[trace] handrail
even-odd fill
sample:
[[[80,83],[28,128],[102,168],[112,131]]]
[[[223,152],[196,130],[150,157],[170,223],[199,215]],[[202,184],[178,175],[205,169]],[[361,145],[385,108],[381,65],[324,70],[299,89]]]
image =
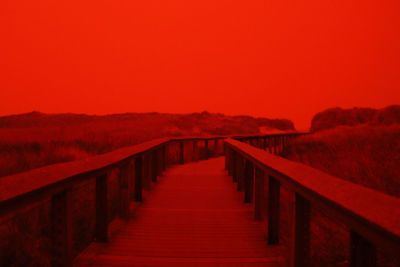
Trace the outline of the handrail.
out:
[[[226,139],[225,143],[226,167],[235,180],[243,185],[245,193],[245,199],[252,199],[253,192],[255,196],[255,219],[262,219],[262,199],[264,192],[264,182],[269,183],[268,200],[269,198],[267,220],[269,221],[268,240],[271,245],[279,242],[279,210],[279,189],[281,184],[295,194],[293,216],[294,224],[291,244],[293,244],[291,259],[292,266],[309,266],[310,226],[310,207],[315,208],[334,220],[337,220],[349,227],[351,235],[352,253],[352,262],[371,260],[376,252],[375,246],[381,247],[397,256],[400,250],[400,199],[382,193],[335,177],[302,164],[279,157],[233,139]],[[254,193],[251,185],[255,182]],[[256,174],[253,182],[254,169]]]
[[[95,183],[94,201],[96,213],[94,235],[96,241],[107,241],[108,235],[108,226],[110,219],[108,213],[108,181],[111,176],[111,170],[119,169],[118,182],[119,186],[118,197],[119,201],[118,214],[123,219],[127,219],[129,215],[129,205],[132,198],[138,202],[142,201],[142,190],[150,188],[152,182],[156,182],[159,175],[165,170],[169,163],[176,163],[183,164],[188,156],[187,142],[192,142],[192,161],[200,158],[198,154],[205,152],[204,158],[211,157],[210,153],[217,155],[222,155],[222,140],[229,138],[252,142],[257,138],[264,141],[261,146],[265,149],[269,147],[271,151],[277,152],[293,137],[304,134],[295,132],[283,132],[260,135],[205,136],[197,137],[162,138],[129,147],[122,148],[105,154],[93,156],[82,160],[51,165],[21,173],[0,178],[0,223],[11,219],[19,212],[24,212],[32,208],[33,204],[43,201],[50,200],[50,220],[51,230],[50,237],[52,244],[52,264],[56,266],[64,266],[71,265],[73,257],[72,252],[72,196],[74,187],[80,183],[89,180]],[[179,143],[179,154],[178,159],[172,162],[168,155],[168,148]],[[198,142],[204,142],[204,147],[201,152]],[[210,141],[214,142],[213,147],[209,147]]]

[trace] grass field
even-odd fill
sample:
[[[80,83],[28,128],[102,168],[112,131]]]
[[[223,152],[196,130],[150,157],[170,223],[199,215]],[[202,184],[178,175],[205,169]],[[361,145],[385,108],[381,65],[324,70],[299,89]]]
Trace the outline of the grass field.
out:
[[[206,112],[180,115],[172,114],[147,113],[143,114],[119,114],[103,116],[94,116],[74,114],[61,114],[51,115],[35,112],[31,113],[4,117],[0,117],[0,177],[55,163],[70,161],[108,152],[121,147],[133,145],[161,137],[212,135],[247,134],[254,134],[259,133],[260,129],[267,130],[293,130],[293,123],[287,120],[259,118],[255,118],[247,116],[226,116],[222,114],[213,114]]]
[[[327,130],[320,131],[297,139],[283,151],[282,156],[287,158],[310,166],[340,178],[378,190],[396,197],[400,197],[400,124],[394,124],[389,126],[364,124],[356,126],[342,126]],[[337,222],[333,221],[325,215],[312,209],[311,234],[311,252],[313,259],[313,266],[349,266],[349,229]],[[380,267],[399,266],[392,259],[393,255],[389,255],[378,249],[378,262]],[[283,193],[281,199],[284,210],[288,204],[288,193]],[[283,221],[288,220],[283,213]]]

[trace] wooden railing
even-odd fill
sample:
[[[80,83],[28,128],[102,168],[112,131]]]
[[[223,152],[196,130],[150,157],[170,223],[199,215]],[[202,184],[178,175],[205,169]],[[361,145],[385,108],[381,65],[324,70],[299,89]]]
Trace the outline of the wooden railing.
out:
[[[310,219],[311,207],[315,209],[334,220],[342,223],[350,229],[350,266],[377,266],[376,246],[391,254],[394,261],[399,261],[400,253],[400,199],[379,192],[326,174],[313,168],[278,157],[233,139],[226,139],[225,144],[226,169],[238,185],[238,189],[244,191],[244,202],[251,202],[254,198],[254,215],[256,220],[266,219],[268,223],[268,244],[276,244],[280,242],[279,230],[280,204],[280,187],[283,186],[293,193],[292,203],[291,220],[292,229],[290,235],[290,266],[310,266]],[[263,207],[266,200],[267,207]],[[264,188],[268,188],[266,193]]]
[[[110,180],[116,179],[118,190],[117,196],[118,200],[116,211],[120,218],[125,220],[129,218],[131,200],[141,202],[143,198],[143,190],[151,189],[151,184],[157,181],[157,177],[171,164],[180,164],[201,159],[206,159],[212,156],[223,155],[223,141],[227,136],[217,137],[197,137],[173,139],[169,138],[158,139],[131,147],[124,148],[108,153],[91,157],[83,160],[53,165],[10,176],[0,178],[0,224],[11,220],[35,206],[49,203],[49,213],[51,257],[51,264],[55,266],[67,266],[71,264],[74,257],[73,248],[73,228],[72,219],[74,215],[73,202],[76,192],[76,187],[84,182],[93,183],[94,193],[95,224],[92,236],[94,241],[105,243],[108,239],[108,230],[109,224],[112,219],[109,208],[110,196]],[[230,136],[238,140],[251,142],[276,153],[292,138],[302,133],[292,132],[259,136]],[[116,170],[118,174],[116,178],[112,178],[111,174]]]

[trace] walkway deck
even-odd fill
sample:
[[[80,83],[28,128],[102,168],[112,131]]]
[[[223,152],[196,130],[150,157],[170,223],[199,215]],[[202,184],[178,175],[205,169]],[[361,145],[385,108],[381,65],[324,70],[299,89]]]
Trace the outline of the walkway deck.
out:
[[[80,266],[286,266],[283,247],[277,246],[267,246],[264,234],[265,224],[253,221],[252,204],[243,204],[243,193],[236,192],[236,186],[224,170],[224,158],[218,158],[171,167],[159,178],[159,182],[150,192],[142,205],[138,207],[130,221],[120,225],[119,230],[111,235],[109,243],[94,243],[81,254],[75,261],[75,265]]]

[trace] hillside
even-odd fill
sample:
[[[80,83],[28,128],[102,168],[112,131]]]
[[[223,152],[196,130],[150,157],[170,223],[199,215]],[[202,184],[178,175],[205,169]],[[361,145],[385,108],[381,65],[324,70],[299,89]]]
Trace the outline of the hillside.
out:
[[[91,155],[105,153],[121,147],[137,144],[152,139],[168,136],[228,135],[233,134],[255,134],[260,133],[260,129],[273,131],[280,130],[294,130],[293,124],[290,120],[278,119],[256,118],[248,116],[228,116],[221,114],[212,114],[207,112],[187,114],[131,113],[100,116],[80,114],[47,114],[36,112],[0,117],[0,176],[8,175],[51,164],[84,158]]]
[[[389,125],[397,123],[400,123],[400,105],[394,105],[381,109],[363,108],[343,109],[338,107],[325,110],[316,114],[313,118],[311,124],[311,131],[314,132],[326,129],[330,129],[342,125],[353,126],[362,124],[379,125]]]

